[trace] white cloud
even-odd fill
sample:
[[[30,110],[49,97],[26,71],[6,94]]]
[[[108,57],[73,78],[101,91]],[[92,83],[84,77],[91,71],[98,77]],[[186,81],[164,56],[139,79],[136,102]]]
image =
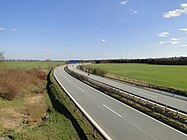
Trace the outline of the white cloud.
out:
[[[130,9],[129,11],[135,14],[138,14],[138,11],[134,10],[135,9]]]
[[[126,5],[128,2],[128,0],[122,0],[122,1],[118,3],[121,5]]]
[[[182,10],[179,9],[175,9],[177,10],[170,11],[163,14],[164,19],[165,18],[176,17],[181,15],[182,14]]]
[[[180,4],[181,7],[186,10],[187,6],[187,3],[182,3],[184,4]]]
[[[179,39],[175,38],[171,38],[169,42],[170,42],[170,44],[174,45],[179,44]]]
[[[13,32],[16,32],[18,30],[16,29],[12,29]]]
[[[162,32],[158,34],[157,33],[158,37],[165,37],[169,35],[171,33],[166,32]]]
[[[172,38],[168,41],[161,41],[160,44],[165,45],[176,45],[180,43],[179,41],[180,40],[176,38]]]
[[[1,27],[0,26],[0,31],[5,31],[5,28]]]
[[[173,10],[163,13],[163,17],[166,18],[177,17],[182,15],[183,14],[187,14],[187,3],[183,3],[185,4],[180,4],[180,9],[177,9]]]
[[[183,45],[180,46],[182,47],[187,47],[187,44],[183,44]]]
[[[51,50],[47,49],[43,50],[46,52],[51,52]]]
[[[104,39],[100,40],[104,43],[107,41]]]
[[[178,30],[183,31],[187,34],[187,28],[182,28]]]
[[[138,11],[133,11],[134,14],[138,14]]]

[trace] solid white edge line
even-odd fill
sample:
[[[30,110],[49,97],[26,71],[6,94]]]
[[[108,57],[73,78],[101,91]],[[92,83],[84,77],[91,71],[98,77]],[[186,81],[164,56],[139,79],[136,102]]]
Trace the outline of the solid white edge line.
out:
[[[82,82],[82,83],[88,87],[89,87],[95,90],[96,91],[100,92],[100,93],[109,98],[116,101],[121,104],[127,107],[132,109],[137,112],[138,112],[143,115],[146,116],[151,119],[169,128],[185,136],[187,136],[187,134],[184,133],[166,124],[154,118],[150,117],[150,116],[139,111],[121,102],[114,98],[110,97],[111,96],[104,94],[106,93],[103,93],[100,91]]]
[[[54,76],[57,81],[64,90],[73,101],[77,106],[84,114],[92,123],[104,137],[108,140],[112,140],[112,138],[110,138],[110,136],[96,123],[91,117],[79,104],[70,94],[62,84],[61,84],[56,75],[56,70],[58,67],[54,70]]]

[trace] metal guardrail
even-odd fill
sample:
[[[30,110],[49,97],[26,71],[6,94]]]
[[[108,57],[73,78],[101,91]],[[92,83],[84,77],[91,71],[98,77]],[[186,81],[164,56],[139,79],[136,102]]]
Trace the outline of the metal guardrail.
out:
[[[100,139],[107,140],[112,140],[104,130],[94,121],[91,117],[79,104],[71,95],[66,89],[60,82],[56,76],[55,71],[54,74],[55,79],[65,92],[69,98],[77,107],[81,113],[87,120],[91,125],[93,128],[93,132],[94,130],[93,134],[96,135],[96,130],[98,134]]]
[[[167,107],[167,109],[177,112],[180,114],[187,116],[187,112],[176,108],[162,103],[149,99],[145,97],[143,97],[141,96],[128,91],[118,88],[108,84],[95,80],[91,78],[89,79],[92,79],[94,81],[102,84],[117,90],[121,91],[126,94],[130,94],[132,96],[137,97],[149,102],[150,103],[159,105],[159,106],[164,108]]]
[[[162,108],[166,111],[167,110],[169,110],[176,114],[176,119],[179,114],[180,114],[187,117],[187,112],[171,106],[165,104],[149,99],[145,97],[143,97],[134,93],[121,89],[105,83],[98,81],[89,77],[85,76],[81,74],[78,75],[80,75],[87,78],[87,80],[93,81],[99,84],[101,84],[109,88],[111,88],[120,92],[124,92],[122,93],[127,94],[135,98],[143,100],[155,106],[158,106]],[[71,70],[67,67],[68,71],[73,72],[77,74],[77,73]],[[187,120],[186,120],[182,123],[187,123]]]

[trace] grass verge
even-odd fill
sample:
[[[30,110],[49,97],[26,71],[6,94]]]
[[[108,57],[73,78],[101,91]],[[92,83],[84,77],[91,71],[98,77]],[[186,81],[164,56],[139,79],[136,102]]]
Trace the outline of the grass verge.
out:
[[[13,136],[13,138],[20,140],[24,139],[29,140],[35,139],[36,140],[47,140],[45,139],[52,140],[78,140],[82,138],[79,135],[72,122],[71,116],[68,111],[63,104],[59,103],[58,98],[57,100],[55,96],[53,96],[58,94],[50,80],[50,75],[48,75],[48,83],[46,87],[47,91],[47,93],[45,93],[45,99],[47,103],[48,107],[48,111],[46,117],[44,118],[42,123],[35,127],[30,126],[26,126],[21,132],[14,131],[9,134],[12,136]]]
[[[53,108],[55,108],[58,112],[62,113],[68,118],[71,120],[72,124],[74,127],[79,136],[80,139],[85,139],[92,140],[96,139],[95,135],[93,135],[91,126],[90,126],[84,117],[76,107],[71,101],[67,95],[66,95],[62,89],[58,84],[54,78],[53,76],[53,72],[51,72],[50,77],[47,77],[51,80],[47,79],[51,82],[47,85],[51,88],[48,90],[52,91],[47,93],[52,93],[49,95],[52,102]]]
[[[165,91],[173,93],[184,96],[187,96],[187,79],[185,78],[187,74],[187,66],[177,66],[169,65],[171,66],[163,65],[158,65],[138,64],[92,64],[86,66],[85,65],[86,69],[90,69],[97,68],[101,70],[107,71],[107,75],[106,73],[105,76],[113,79],[119,80],[133,84],[140,86],[148,87]]]

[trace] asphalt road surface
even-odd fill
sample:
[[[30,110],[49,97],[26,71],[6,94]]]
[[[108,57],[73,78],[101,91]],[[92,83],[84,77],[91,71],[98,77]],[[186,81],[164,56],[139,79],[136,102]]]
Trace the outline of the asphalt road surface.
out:
[[[133,93],[152,100],[168,105],[187,112],[187,100],[185,100],[170,96],[165,92],[164,93],[158,90],[150,90],[143,88],[142,88],[128,84],[126,84],[122,82],[118,81],[103,77],[95,75],[90,74],[89,77],[93,79],[113,86]],[[77,69],[76,68],[77,65],[70,65],[69,68],[74,71],[78,73],[82,74],[86,76],[88,76],[87,73]],[[171,92],[170,95],[172,95]],[[159,93],[160,92],[162,93]]]
[[[64,70],[64,66],[61,66],[55,69],[54,74],[59,82],[66,90],[79,104],[91,117],[106,133],[111,139],[116,140],[187,140],[187,135],[172,128],[146,115],[118,101],[87,85],[74,78],[68,74]]]

